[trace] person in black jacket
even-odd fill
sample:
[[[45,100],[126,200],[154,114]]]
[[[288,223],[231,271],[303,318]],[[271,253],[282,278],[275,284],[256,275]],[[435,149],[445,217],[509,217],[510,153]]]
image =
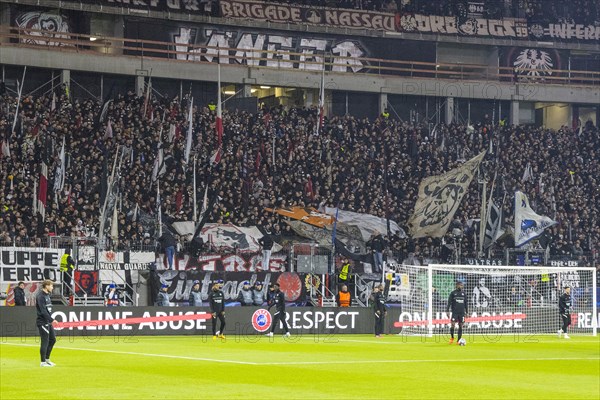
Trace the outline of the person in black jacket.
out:
[[[373,272],[378,273],[382,272],[383,268],[383,253],[387,244],[381,233],[376,231],[371,239],[366,244],[372,249],[374,262],[373,268]]]
[[[15,306],[26,306],[25,294],[24,289],[24,282],[20,281],[18,284],[18,286],[14,288],[14,298]]]
[[[269,265],[271,253],[274,244],[273,240],[270,235],[267,233],[257,241],[261,246],[263,250],[262,266],[262,270],[267,271],[269,270]]]
[[[169,270],[173,269],[174,256],[177,245],[177,241],[173,235],[167,230],[162,235],[158,240],[164,250],[167,257],[168,265]]]
[[[36,309],[37,315],[36,324],[40,333],[41,339],[40,352],[41,362],[40,367],[52,367],[56,365],[49,359],[54,345],[56,342],[56,338],[54,328],[56,321],[51,317],[52,309],[52,304],[50,294],[53,289],[53,282],[50,280],[44,280],[40,291],[36,297]]]
[[[564,290],[564,293],[560,296],[559,301],[559,312],[561,319],[562,324],[558,332],[558,336],[560,339],[564,332],[564,339],[571,339],[567,333],[567,329],[571,324],[571,313],[572,301],[570,293],[571,288],[567,286]]]
[[[460,281],[456,281],[456,289],[450,293],[446,310],[446,312],[451,312],[451,325],[450,330],[451,338],[448,344],[453,344],[454,340],[454,335],[455,325],[458,324],[458,342],[461,338],[463,325],[465,321],[465,316],[468,312],[467,297],[463,289],[463,283]]]
[[[384,331],[385,317],[387,313],[385,301],[384,286],[385,285],[381,284],[374,288],[373,299],[373,305],[375,317],[375,337],[380,338]]]
[[[208,297],[208,301],[210,306],[210,311],[212,315],[211,321],[212,323],[213,341],[218,337],[225,340],[224,329],[226,324],[225,319],[225,314],[224,307],[225,309],[224,294],[220,289],[220,285],[217,281],[212,287],[212,290]],[[219,330],[216,329],[217,325],[217,317],[220,322],[220,326]]]
[[[277,326],[279,322],[281,322],[284,330],[284,336],[289,337],[290,335],[289,329],[286,320],[285,301],[285,297],[284,293],[280,289],[280,283],[274,283],[273,287],[274,289],[273,294],[272,303],[269,307],[269,309],[273,306],[275,306],[276,311],[273,317],[273,321],[271,331],[266,336],[273,336]]]

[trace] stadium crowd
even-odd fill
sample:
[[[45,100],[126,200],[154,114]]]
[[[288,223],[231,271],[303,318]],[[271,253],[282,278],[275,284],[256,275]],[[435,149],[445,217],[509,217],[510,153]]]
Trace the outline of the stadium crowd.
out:
[[[16,98],[5,93],[0,111],[0,140],[3,154],[0,165],[0,242],[40,242],[45,235],[76,236],[97,233],[102,197],[119,147],[124,154],[120,163],[119,236],[123,245],[139,242],[154,243],[157,189],[152,176],[160,144],[164,152],[164,173],[159,177],[164,218],[185,222],[193,219],[193,158],[197,159],[197,200],[201,209],[205,186],[210,185],[209,198],[216,198],[207,221],[265,227],[276,238],[292,234],[289,226],[277,215],[264,211],[266,207],[300,205],[318,207],[327,206],[390,218],[405,227],[414,207],[419,183],[424,177],[440,174],[491,147],[483,165],[490,181],[496,176],[495,200],[503,206],[506,226],[512,225],[513,192],[520,189],[528,195],[533,209],[560,222],[547,236],[553,254],[582,255],[591,252],[600,240],[600,156],[600,134],[590,121],[575,129],[565,126],[557,131],[529,126],[495,126],[488,120],[475,124],[472,130],[462,125],[441,126],[432,133],[426,127],[390,118],[360,119],[350,116],[330,116],[317,134],[317,109],[276,107],[253,113],[223,111],[224,136],[220,163],[216,158],[215,111],[194,102],[192,155],[187,165],[184,161],[186,141],[188,99],[167,101],[152,99],[148,103],[131,93],[117,96],[107,107],[106,122],[98,122],[102,106],[99,101],[69,99],[62,89],[54,99],[52,95],[22,97],[15,129],[11,135]],[[456,215],[452,227],[462,230],[462,255],[475,256],[473,220],[479,218],[481,186],[475,178]],[[390,237],[390,250],[404,255],[439,256],[442,241],[435,239],[413,240]],[[44,223],[34,215],[32,204],[43,158],[48,157],[48,197]],[[66,141],[66,178],[63,190],[53,190],[63,137]],[[529,164],[531,173],[523,175]]]
[[[484,5],[483,12],[473,12],[469,10],[469,2],[462,0],[438,0],[434,1],[428,0],[306,0],[290,1],[278,0],[278,2],[285,3],[301,4],[319,7],[333,7],[346,9],[388,12],[415,13],[420,14],[465,17],[477,14],[489,19],[506,18],[527,18],[530,22],[547,23],[575,23],[589,25],[600,25],[600,6],[596,0],[575,0],[568,2],[561,0],[482,0],[475,3]]]

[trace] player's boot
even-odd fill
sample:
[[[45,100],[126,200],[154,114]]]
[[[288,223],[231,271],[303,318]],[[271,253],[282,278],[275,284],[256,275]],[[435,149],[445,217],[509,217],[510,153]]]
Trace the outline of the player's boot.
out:
[[[54,366],[50,364],[45,361],[40,363],[40,367],[52,367]]]
[[[290,332],[287,332],[282,336],[286,337],[290,337],[291,336]]]
[[[451,338],[449,342],[449,343],[451,346],[454,342],[454,338]]]
[[[213,340],[214,342],[217,338],[217,336],[215,335],[213,335]]]
[[[570,337],[566,332],[564,335],[564,339],[570,339]]]
[[[57,365],[51,361],[48,359],[47,358],[46,363],[53,367]]]
[[[561,338],[563,332],[562,329],[559,329],[558,332],[558,338]]]
[[[218,337],[223,340],[225,340],[225,338],[224,334],[219,334],[219,336]]]
[[[273,332],[270,332],[265,335],[265,336],[272,337],[273,337]]]

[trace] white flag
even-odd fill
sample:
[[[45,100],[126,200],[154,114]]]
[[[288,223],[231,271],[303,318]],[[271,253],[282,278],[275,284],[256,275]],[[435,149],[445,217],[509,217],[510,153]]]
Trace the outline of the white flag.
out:
[[[533,174],[530,163],[528,162],[522,177],[522,182],[534,181],[533,180]]]
[[[112,138],[113,136],[113,131],[111,123],[111,122],[110,118],[107,123],[107,126],[105,132],[104,139]]]
[[[59,192],[64,188],[66,163],[65,162],[65,137],[63,137],[63,141],[61,150],[60,155],[60,164],[57,168],[55,173],[54,192]]]
[[[530,207],[528,199],[524,193],[517,191],[515,194],[515,246],[519,247],[542,234],[545,229],[557,224],[557,222],[548,217],[536,214]]]
[[[7,139],[6,139],[1,143],[2,150],[0,155],[6,157],[6,158],[10,158],[11,152],[10,154],[10,149],[9,144]]]
[[[486,152],[484,151],[478,155],[460,166],[442,175],[429,177],[423,180],[419,186],[419,193],[413,214],[408,223],[413,238],[428,237],[443,237],[446,233],[463,197],[466,193],[469,186]]]
[[[154,163],[153,169],[152,182],[154,182],[161,177],[166,173],[166,166],[164,160],[164,151],[162,147],[162,143],[159,143],[159,147],[157,152],[157,156]]]
[[[115,205],[113,209],[113,214],[111,223],[111,227],[110,236],[114,243],[118,243],[118,215],[117,206]]]

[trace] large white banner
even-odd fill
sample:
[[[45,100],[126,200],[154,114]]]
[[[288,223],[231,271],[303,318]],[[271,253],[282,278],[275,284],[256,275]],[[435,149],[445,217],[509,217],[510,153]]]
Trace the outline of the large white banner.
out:
[[[386,218],[382,218],[370,214],[341,210],[331,207],[325,207],[323,211],[325,213],[333,216],[337,216],[337,221],[346,224],[356,226],[360,230],[363,240],[368,241],[376,231],[385,235],[387,234],[387,222]],[[406,234],[402,228],[394,221],[390,219],[390,230],[392,234],[398,234],[400,238],[406,238]]]
[[[461,166],[441,175],[429,177],[423,180],[419,187],[419,194],[413,214],[408,223],[413,238],[430,237],[443,237],[447,231],[454,215],[486,152],[484,151]]]
[[[545,229],[554,225],[558,223],[557,222],[548,217],[536,214],[530,207],[528,197],[523,193],[518,190],[515,194],[515,246],[519,247],[542,234]]]
[[[25,282],[40,281],[47,279],[57,282],[60,281],[59,265],[60,259],[65,250],[61,249],[39,248],[12,247],[0,247],[0,282],[17,282],[21,281]]]
[[[228,251],[251,252],[256,252],[262,250],[258,241],[263,235],[257,227],[240,227],[230,224],[226,224],[206,223],[201,231],[200,236],[205,243],[211,243],[211,245],[217,248]],[[179,235],[189,237],[194,233],[195,227],[193,221],[186,221],[184,222],[177,222],[173,223],[173,227]],[[282,247],[278,243],[274,243],[272,250],[274,252],[281,251]]]

